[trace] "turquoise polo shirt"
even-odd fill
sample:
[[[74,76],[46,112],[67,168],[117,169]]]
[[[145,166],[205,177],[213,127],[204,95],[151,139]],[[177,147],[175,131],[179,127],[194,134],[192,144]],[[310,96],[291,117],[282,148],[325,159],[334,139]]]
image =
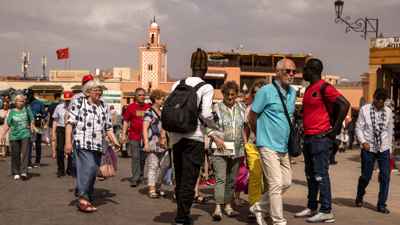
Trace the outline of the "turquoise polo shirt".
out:
[[[257,91],[256,95],[252,104],[252,111],[257,113],[256,145],[260,148],[263,147],[282,153],[286,153],[289,149],[287,148],[290,129],[279,95],[273,84],[268,84]],[[296,90],[292,87],[290,87],[286,95],[284,89],[280,89],[286,98],[285,101],[291,119],[295,110]]]

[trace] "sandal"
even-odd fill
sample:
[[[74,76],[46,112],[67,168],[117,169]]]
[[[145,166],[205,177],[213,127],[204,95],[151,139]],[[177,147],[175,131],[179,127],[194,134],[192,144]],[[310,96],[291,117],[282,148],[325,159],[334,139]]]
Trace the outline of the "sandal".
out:
[[[91,213],[97,211],[97,207],[96,209],[90,202],[85,202],[87,203],[79,201],[78,205],[78,209],[79,211],[87,213]]]
[[[150,198],[155,199],[160,197],[158,193],[155,191],[150,191],[148,194]]]
[[[239,215],[240,214],[232,209],[234,208],[228,207],[227,207],[223,210],[225,210],[225,214],[229,217],[235,217]]]
[[[204,204],[208,202],[208,198],[200,195],[196,196],[195,196],[193,201],[196,203],[200,204]]]

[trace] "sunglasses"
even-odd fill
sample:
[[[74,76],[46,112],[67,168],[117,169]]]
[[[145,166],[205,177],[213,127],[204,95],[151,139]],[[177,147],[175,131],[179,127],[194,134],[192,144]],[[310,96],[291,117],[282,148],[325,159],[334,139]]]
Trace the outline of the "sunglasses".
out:
[[[286,72],[286,74],[297,74],[297,71],[296,70],[288,69],[284,69],[286,70],[282,70]]]

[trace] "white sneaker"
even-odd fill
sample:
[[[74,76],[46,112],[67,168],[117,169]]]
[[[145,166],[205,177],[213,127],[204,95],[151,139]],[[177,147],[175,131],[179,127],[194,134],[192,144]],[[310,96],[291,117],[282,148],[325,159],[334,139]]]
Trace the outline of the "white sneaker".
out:
[[[320,212],[315,215],[307,219],[306,221],[310,223],[319,223],[323,222],[327,223],[331,223],[335,222],[335,219],[333,214],[331,213],[324,213]]]
[[[295,217],[299,218],[302,217],[309,217],[313,216],[317,214],[317,210],[312,210],[308,208],[305,209],[295,214]]]
[[[27,179],[28,176],[27,173],[22,173],[21,176],[22,179]]]
[[[253,213],[255,215],[256,219],[258,225],[267,225],[266,221],[264,220],[264,216],[263,212],[260,211],[256,209],[256,204],[253,204],[249,209],[251,213]]]
[[[14,175],[14,180],[19,180],[20,179],[20,175]]]

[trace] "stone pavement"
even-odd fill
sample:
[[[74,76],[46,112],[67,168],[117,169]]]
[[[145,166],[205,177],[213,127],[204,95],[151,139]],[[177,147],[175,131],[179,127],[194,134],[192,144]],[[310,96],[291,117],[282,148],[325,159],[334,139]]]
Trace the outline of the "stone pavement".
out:
[[[74,205],[74,199],[72,191],[74,186],[73,181],[70,177],[58,179],[55,174],[56,168],[56,162],[50,158],[48,151],[43,159],[44,166],[32,170],[32,178],[27,181],[15,181],[9,176],[10,166],[9,158],[0,161],[0,225],[145,225],[156,224],[161,225],[170,224],[174,217],[175,204],[169,199],[150,200],[145,194],[144,185],[137,188],[130,188],[126,179],[129,175],[130,159],[120,158],[118,176],[101,182],[96,182],[96,193],[97,199],[95,203],[100,210],[93,214],[84,214],[77,211]],[[379,214],[374,210],[377,199],[378,185],[376,172],[368,188],[366,198],[367,206],[362,209],[353,207],[356,185],[360,171],[358,150],[338,154],[339,165],[331,167],[331,176],[333,191],[333,206],[336,217],[336,224],[363,224],[396,225],[400,224],[400,177],[397,172],[392,173],[391,189],[388,206],[392,213],[388,215]],[[294,219],[293,214],[303,208],[306,202],[306,185],[301,158],[295,159],[299,162],[293,166],[294,174],[293,185],[284,198],[284,212],[288,220],[288,224],[308,224],[302,219]],[[242,214],[239,218],[225,218],[219,223],[212,222],[210,215],[213,209],[212,202],[206,205],[194,205],[192,212],[197,225],[211,224],[228,224],[232,225],[256,223],[247,221],[247,207],[240,207]],[[209,195],[210,190],[206,190]]]

